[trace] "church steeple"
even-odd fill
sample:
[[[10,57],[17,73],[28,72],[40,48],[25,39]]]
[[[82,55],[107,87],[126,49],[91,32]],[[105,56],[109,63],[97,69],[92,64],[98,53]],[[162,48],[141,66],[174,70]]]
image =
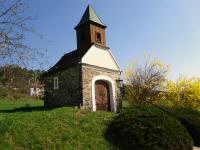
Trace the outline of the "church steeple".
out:
[[[91,22],[95,23],[96,24],[103,26],[101,27],[106,27],[99,17],[97,15],[91,5],[88,5],[88,6],[84,14],[81,19],[81,20],[77,26],[74,28],[77,29],[86,23]]]
[[[77,48],[80,50],[86,50],[93,44],[97,44],[106,47],[106,39],[105,30],[106,26],[97,15],[91,5],[88,5],[88,6],[85,12],[77,26],[76,25],[75,29],[77,33]]]

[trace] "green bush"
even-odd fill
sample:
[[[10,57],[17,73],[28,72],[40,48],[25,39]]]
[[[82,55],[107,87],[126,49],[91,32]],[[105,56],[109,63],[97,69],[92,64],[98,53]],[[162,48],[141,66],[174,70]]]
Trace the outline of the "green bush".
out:
[[[195,146],[200,146],[200,112],[196,110],[194,110],[190,108],[177,108],[173,109],[174,113],[181,122],[187,129],[191,136],[192,136],[194,143]]]
[[[168,115],[164,112],[150,106],[143,106],[140,105],[127,109],[122,113],[117,116],[114,120],[110,122],[109,126],[105,134],[107,139],[111,142],[116,145],[121,149],[129,149],[142,150],[146,149],[151,150],[158,150],[156,149],[165,150],[192,150],[192,140],[188,132],[182,124],[174,118]]]

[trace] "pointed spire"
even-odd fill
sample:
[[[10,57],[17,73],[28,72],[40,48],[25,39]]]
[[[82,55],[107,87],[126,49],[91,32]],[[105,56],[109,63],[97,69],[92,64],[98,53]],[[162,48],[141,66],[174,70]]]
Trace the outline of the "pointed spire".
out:
[[[91,21],[92,22],[93,22],[100,25],[104,27],[106,27],[106,26],[97,15],[91,5],[88,5],[88,6],[84,14],[81,19],[81,20],[77,26],[74,28],[76,29],[83,25],[84,24]]]

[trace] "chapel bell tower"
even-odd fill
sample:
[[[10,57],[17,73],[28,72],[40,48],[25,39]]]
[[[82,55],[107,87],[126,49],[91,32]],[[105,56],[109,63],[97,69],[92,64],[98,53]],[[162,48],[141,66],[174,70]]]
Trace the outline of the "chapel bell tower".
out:
[[[78,50],[82,50],[84,51],[89,49],[92,44],[96,44],[102,46],[102,47],[106,47],[106,34],[105,30],[106,28],[106,24],[105,26],[95,12],[91,5],[88,5],[88,6],[78,25],[75,28],[77,35],[77,48]]]

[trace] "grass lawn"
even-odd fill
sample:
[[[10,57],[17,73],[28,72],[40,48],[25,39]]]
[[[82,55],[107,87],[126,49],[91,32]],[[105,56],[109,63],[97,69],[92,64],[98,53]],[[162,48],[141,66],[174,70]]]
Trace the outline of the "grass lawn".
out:
[[[107,112],[98,112],[94,113],[84,110],[77,110],[74,108],[68,108],[68,107],[50,110],[45,110],[43,107],[43,102],[35,100],[36,101],[6,101],[0,100],[0,150],[13,149],[38,149],[36,150],[45,149],[69,149],[73,149],[77,150],[86,149],[86,150],[91,149],[99,150],[110,149],[115,149],[115,147],[108,142],[105,138],[104,134],[107,126],[107,122],[113,118],[115,114]]]

